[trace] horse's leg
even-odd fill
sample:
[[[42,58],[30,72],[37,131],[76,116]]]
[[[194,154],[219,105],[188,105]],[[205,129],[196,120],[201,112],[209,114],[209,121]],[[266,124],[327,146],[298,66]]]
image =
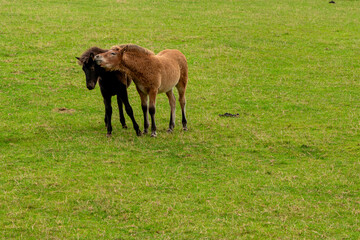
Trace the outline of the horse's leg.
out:
[[[119,112],[120,117],[120,121],[122,125],[123,128],[127,128],[123,111],[123,102],[120,95],[121,95],[121,93],[117,95],[117,100]]]
[[[105,121],[107,129],[107,136],[111,136],[112,130],[111,120],[112,112],[111,100],[111,96],[106,96],[105,98],[104,96],[105,113]]]
[[[148,133],[149,124],[148,111],[148,96],[141,91],[138,87],[136,87],[138,92],[141,99],[141,104],[143,113],[144,123],[144,129],[143,133],[146,134]]]
[[[153,89],[149,91],[149,113],[151,117],[151,131],[152,129],[151,137],[156,137],[156,131],[155,114],[155,107],[156,101],[157,89]]]
[[[106,109],[105,110],[105,115],[104,120],[105,124],[105,128],[107,128],[108,122],[107,118]]]
[[[180,83],[176,86],[178,90],[179,94],[179,100],[182,112],[182,120],[183,130],[186,131],[188,130],[187,125],[186,113],[185,109],[186,101],[185,95],[186,87],[186,81],[185,83],[179,82]]]
[[[134,117],[133,111],[131,106],[128,100],[128,96],[126,86],[124,85],[122,85],[120,91],[118,95],[117,95],[121,102],[122,101],[124,103],[126,112],[129,117],[131,118],[133,125],[134,128],[136,132],[137,136],[141,136],[141,132],[139,128],[139,126],[136,121]]]
[[[169,129],[166,131],[171,132],[172,132],[175,126],[175,110],[176,100],[174,94],[172,90],[171,90],[166,93],[168,98],[171,110],[170,116]]]

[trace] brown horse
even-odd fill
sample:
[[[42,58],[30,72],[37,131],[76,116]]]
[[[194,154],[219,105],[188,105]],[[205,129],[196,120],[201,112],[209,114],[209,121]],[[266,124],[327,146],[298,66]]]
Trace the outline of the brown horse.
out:
[[[160,52],[156,55],[151,51],[136,45],[122,45],[114,47],[107,52],[96,55],[95,60],[100,66],[111,71],[121,71],[131,76],[135,84],[141,99],[141,103],[144,117],[144,133],[148,133],[149,121],[147,112],[149,111],[151,118],[151,137],[156,137],[155,110],[156,95],[159,93],[166,93],[169,100],[171,111],[169,127],[168,132],[172,132],[175,125],[175,105],[176,101],[173,92],[173,87],[177,88],[179,95],[179,100],[182,111],[182,120],[183,130],[187,130],[187,122],[185,112],[185,93],[188,80],[188,68],[186,58],[180,51],[168,49]],[[149,99],[149,109],[148,106],[148,97]]]

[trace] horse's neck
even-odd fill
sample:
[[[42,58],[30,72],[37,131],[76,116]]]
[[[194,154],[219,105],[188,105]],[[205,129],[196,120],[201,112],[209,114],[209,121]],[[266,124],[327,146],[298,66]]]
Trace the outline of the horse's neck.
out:
[[[151,58],[155,57],[152,55],[147,55],[141,54],[134,52],[126,52],[123,57],[123,64],[129,71],[130,75],[137,75],[133,77],[139,77],[139,75],[144,75],[150,69],[152,69],[153,62]]]

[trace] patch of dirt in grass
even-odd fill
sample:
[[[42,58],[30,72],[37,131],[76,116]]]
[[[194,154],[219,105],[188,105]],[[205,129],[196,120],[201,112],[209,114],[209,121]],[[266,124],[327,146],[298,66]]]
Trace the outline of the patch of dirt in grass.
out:
[[[239,113],[234,114],[228,113],[224,113],[226,114],[219,114],[220,117],[239,117]]]
[[[54,108],[53,111],[55,112],[62,113],[71,114],[75,112],[75,109],[70,109],[63,107],[61,108]]]

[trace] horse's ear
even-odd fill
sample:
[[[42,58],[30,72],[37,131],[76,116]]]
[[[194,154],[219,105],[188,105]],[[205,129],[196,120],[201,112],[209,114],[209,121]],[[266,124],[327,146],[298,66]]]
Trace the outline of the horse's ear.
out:
[[[79,57],[74,57],[79,61],[77,62],[80,66],[83,65],[83,63]]]
[[[90,55],[90,57],[93,61],[94,57],[94,53],[91,52]]]
[[[122,55],[127,51],[128,47],[128,45],[127,45],[120,50],[120,55]]]

